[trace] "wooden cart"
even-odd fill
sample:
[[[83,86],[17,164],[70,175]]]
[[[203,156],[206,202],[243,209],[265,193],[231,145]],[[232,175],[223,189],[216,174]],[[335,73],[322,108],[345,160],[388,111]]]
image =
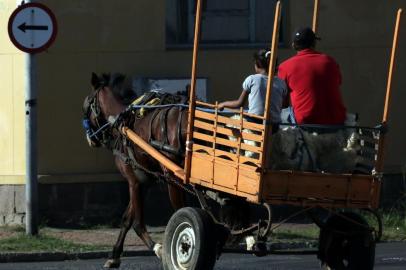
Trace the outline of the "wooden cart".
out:
[[[369,143],[375,146],[375,161],[373,174],[340,174],[288,171],[272,171],[267,168],[267,157],[272,154],[269,143],[272,140],[269,109],[271,94],[270,88],[274,76],[281,9],[281,5],[278,1],[276,8],[272,44],[272,50],[264,116],[249,115],[241,109],[235,112],[241,120],[234,120],[221,114],[217,105],[200,102],[195,99],[197,62],[201,14],[201,0],[197,0],[197,5],[191,85],[185,167],[182,168],[168,159],[128,128],[122,128],[122,133],[161,163],[180,180],[181,185],[191,187],[198,197],[203,209],[185,208],[175,213],[168,225],[165,238],[163,263],[165,269],[211,269],[219,252],[215,247],[221,247],[219,231],[227,234],[231,231],[222,225],[210,211],[206,201],[208,197],[206,191],[218,192],[229,196],[241,198],[255,204],[265,204],[270,211],[269,205],[290,205],[301,206],[310,209],[317,207],[328,209],[366,209],[372,211],[378,207],[381,189],[385,135],[380,128],[375,130],[375,137],[369,138]],[[324,264],[332,268],[355,269],[361,262],[363,269],[373,269],[375,240],[372,228],[358,215],[350,212],[338,213],[324,223],[314,217],[315,221],[321,228],[318,256]],[[382,126],[387,124],[391,89],[391,85],[401,11],[399,10],[396,24]],[[259,231],[257,241],[265,240],[271,228],[271,218],[269,213],[268,222],[260,222],[255,226],[239,231],[245,233],[255,229]],[[315,31],[317,26],[318,0],[315,0],[313,27]],[[345,254],[343,244],[350,241],[350,252]],[[258,124],[245,119],[249,117],[262,120],[263,124]],[[250,151],[256,154],[251,157],[243,156],[241,151]],[[247,144],[245,140],[255,141],[255,146]],[[228,140],[226,136],[235,136],[235,141]],[[349,263],[342,268],[344,259]],[[205,110],[196,109],[196,106],[209,109]],[[377,236],[382,229],[380,225]]]

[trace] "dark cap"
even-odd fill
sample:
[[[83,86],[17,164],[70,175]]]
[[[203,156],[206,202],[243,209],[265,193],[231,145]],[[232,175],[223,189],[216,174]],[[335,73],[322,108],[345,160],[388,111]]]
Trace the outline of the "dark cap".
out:
[[[320,40],[320,38],[315,34],[311,28],[307,27],[303,27],[298,29],[294,32],[293,39],[294,44],[296,47],[304,49],[304,48],[308,48],[312,47],[315,43],[316,40]]]

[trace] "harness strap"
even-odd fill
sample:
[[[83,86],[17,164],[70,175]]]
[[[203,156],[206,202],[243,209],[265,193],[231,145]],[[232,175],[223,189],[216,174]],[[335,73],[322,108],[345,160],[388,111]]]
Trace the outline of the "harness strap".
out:
[[[154,110],[150,120],[149,123],[149,132],[148,141],[151,141],[153,139],[152,134],[152,128],[154,120],[160,111],[158,110]]]
[[[161,133],[163,137],[163,144],[167,144],[169,145],[168,135],[167,130],[167,124],[168,114],[172,107],[169,107],[169,109],[165,109],[160,112],[160,119]]]
[[[182,138],[182,130],[181,123],[182,125],[183,108],[181,107],[179,107],[179,111],[177,125],[177,130],[178,144],[178,148],[179,154],[184,154],[183,148],[181,146],[183,145]]]

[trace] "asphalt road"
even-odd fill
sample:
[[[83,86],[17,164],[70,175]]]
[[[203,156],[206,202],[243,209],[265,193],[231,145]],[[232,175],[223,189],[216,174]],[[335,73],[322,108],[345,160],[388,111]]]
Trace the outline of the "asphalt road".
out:
[[[233,254],[223,254],[217,263],[215,269],[220,270],[240,269],[249,270],[259,269],[276,270],[302,270],[319,269],[319,263],[315,255],[272,255],[260,258],[251,255]],[[69,261],[59,262],[27,263],[20,263],[0,264],[0,270],[99,270],[103,269],[104,258],[96,260]],[[406,269],[406,243],[391,243],[389,244],[379,244],[377,247],[375,270],[402,270]],[[160,262],[157,258],[149,256],[139,257],[123,258],[120,270],[154,270],[161,269]]]

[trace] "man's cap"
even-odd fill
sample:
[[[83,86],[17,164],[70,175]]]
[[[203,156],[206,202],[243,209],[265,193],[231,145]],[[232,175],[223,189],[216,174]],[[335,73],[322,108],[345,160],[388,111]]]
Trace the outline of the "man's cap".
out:
[[[307,27],[303,27],[298,29],[294,32],[293,38],[293,42],[297,45],[306,46],[310,46],[314,44],[315,40],[321,40],[313,31],[311,28]]]

